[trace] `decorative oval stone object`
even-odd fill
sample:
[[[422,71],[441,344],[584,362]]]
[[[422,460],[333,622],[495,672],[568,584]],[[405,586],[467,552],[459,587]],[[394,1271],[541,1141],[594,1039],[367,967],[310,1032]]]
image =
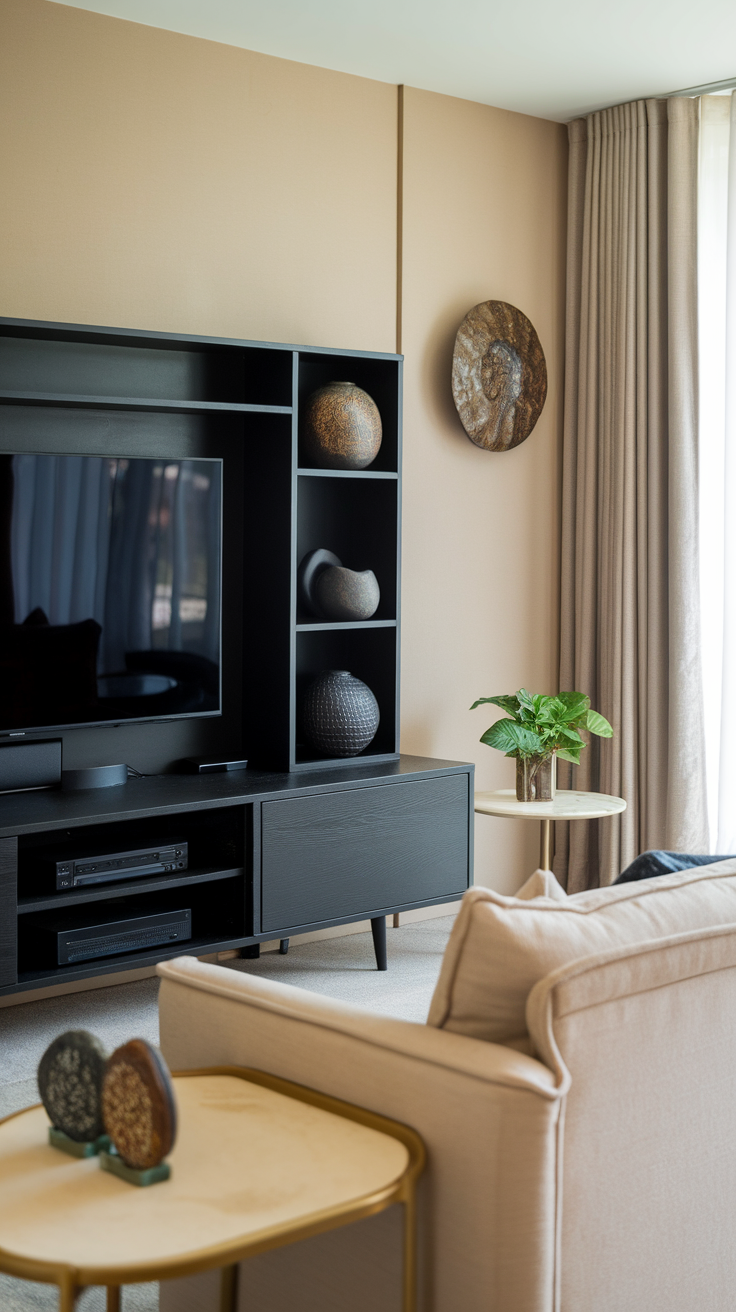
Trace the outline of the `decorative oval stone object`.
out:
[[[370,619],[377,610],[380,600],[380,587],[372,570],[354,571],[341,566],[333,566],[325,569],[318,575],[314,589],[314,597],[318,613],[327,621],[357,621]]]
[[[142,1039],[134,1039],[114,1051],[106,1065],[102,1087],[102,1107],[105,1129],[124,1165],[142,1172],[159,1166],[172,1148],[176,1137],[176,1107],[172,1080],[166,1064],[158,1050]]]
[[[547,390],[547,375],[545,357],[535,329],[527,317],[512,305],[499,301],[486,301],[471,309],[458,329],[453,356],[452,389],[456,407],[466,433],[477,446],[490,451],[507,451],[523,442],[531,433],[543,409]]]
[[[53,1127],[75,1143],[93,1144],[104,1132],[101,1104],[101,1092],[107,1054],[99,1040],[89,1032],[82,1030],[72,1030],[59,1035],[45,1051],[39,1064],[37,1076],[41,1099]]]
[[[376,458],[382,442],[382,424],[379,410],[372,398],[364,391],[351,382],[331,382],[314,392],[306,402],[303,429],[303,445],[308,458],[321,468],[360,470],[369,466]]]
[[[373,741],[380,722],[380,712],[375,696],[366,684],[346,671],[323,671],[308,688],[303,701],[303,729],[308,742],[320,752],[329,757],[356,757]]]

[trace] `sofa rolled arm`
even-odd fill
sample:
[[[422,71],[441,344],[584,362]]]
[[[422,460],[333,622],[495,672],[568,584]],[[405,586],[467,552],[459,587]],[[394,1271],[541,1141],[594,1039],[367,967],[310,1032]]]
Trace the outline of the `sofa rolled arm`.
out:
[[[253,1067],[308,1086],[412,1126],[423,1137],[429,1162],[420,1187],[420,1276],[422,1312],[552,1312],[554,1283],[557,1126],[563,1094],[549,1068],[517,1051],[417,1024],[388,1018],[319,995],[183,957],[159,965],[161,1049],[173,1070],[228,1065]],[[271,1306],[279,1306],[271,1267],[269,1291]]]

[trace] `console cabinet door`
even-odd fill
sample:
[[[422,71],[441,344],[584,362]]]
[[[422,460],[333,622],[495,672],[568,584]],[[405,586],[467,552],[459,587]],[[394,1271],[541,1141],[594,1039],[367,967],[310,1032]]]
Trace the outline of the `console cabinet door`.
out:
[[[262,803],[262,932],[373,915],[396,907],[460,896],[469,885],[469,774],[460,774]]]

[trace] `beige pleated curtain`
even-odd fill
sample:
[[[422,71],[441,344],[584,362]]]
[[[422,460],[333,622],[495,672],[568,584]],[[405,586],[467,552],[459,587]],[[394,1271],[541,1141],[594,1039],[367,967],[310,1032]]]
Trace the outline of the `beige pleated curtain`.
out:
[[[623,796],[629,809],[616,819],[557,825],[555,871],[570,892],[611,882],[636,855],[650,847],[697,853],[708,851],[698,602],[697,313],[696,249],[698,101],[687,98],[640,101],[592,114],[570,125],[567,317],[562,533],[560,688],[583,690],[614,727],[614,740],[591,743],[579,767],[560,766],[559,785]]]

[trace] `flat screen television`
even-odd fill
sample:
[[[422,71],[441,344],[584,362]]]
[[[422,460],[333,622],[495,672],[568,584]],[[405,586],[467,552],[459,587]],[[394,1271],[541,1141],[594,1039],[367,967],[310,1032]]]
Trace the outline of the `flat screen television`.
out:
[[[0,733],[192,716],[211,716],[221,714],[222,460],[23,454],[0,454]]]

